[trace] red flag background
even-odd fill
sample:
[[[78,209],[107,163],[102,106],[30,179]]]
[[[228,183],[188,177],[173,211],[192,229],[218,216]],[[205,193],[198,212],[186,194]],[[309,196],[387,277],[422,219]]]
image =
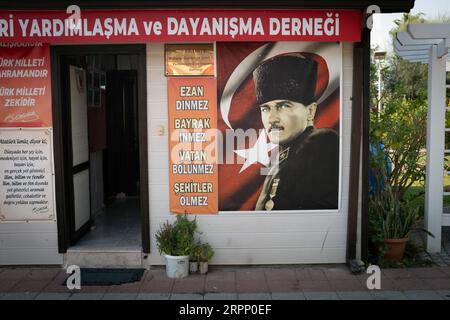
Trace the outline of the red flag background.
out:
[[[243,160],[236,156],[233,164],[226,164],[224,158],[219,167],[219,211],[253,211],[262,188],[265,176],[260,174],[261,164],[255,163],[240,173]],[[230,76],[235,69],[247,56],[266,43],[248,42],[219,42],[216,47],[217,57],[218,123],[218,128],[223,134],[223,143],[224,157],[227,144],[225,130],[230,129],[222,117],[220,110],[220,102],[225,87]],[[260,116],[260,110],[255,105],[255,94],[253,81],[251,73],[235,92],[231,102],[229,117],[230,124],[234,130],[241,129],[246,130],[252,128],[259,130],[263,128]],[[332,128],[339,133],[339,124],[340,92],[339,87],[322,102],[318,106],[315,118],[315,128]],[[313,53],[299,52],[303,55],[318,61],[318,81],[315,94],[317,98],[322,94],[328,85],[329,77],[328,67],[339,68],[341,66],[328,66],[322,57]],[[235,144],[234,150],[251,148],[256,141],[245,141],[245,145]]]

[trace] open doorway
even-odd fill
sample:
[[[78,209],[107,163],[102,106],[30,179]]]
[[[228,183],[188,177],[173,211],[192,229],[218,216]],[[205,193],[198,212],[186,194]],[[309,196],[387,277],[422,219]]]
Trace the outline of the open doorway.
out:
[[[58,219],[59,251],[65,253],[67,249],[104,250],[138,250],[149,251],[148,221],[147,156],[145,89],[145,46],[79,46],[77,47],[56,47],[53,51],[54,76],[55,88],[53,109],[55,149],[55,176],[57,204],[58,208]]]

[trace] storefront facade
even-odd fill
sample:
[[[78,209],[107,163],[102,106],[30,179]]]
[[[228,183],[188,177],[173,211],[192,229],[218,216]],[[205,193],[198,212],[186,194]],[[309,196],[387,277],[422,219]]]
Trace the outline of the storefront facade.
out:
[[[100,1],[86,6],[80,1],[80,28],[70,26],[75,8],[68,12],[61,7],[36,8],[31,5],[0,13],[2,101],[0,112],[1,149],[0,265],[76,264],[90,266],[116,266],[158,265],[164,262],[156,247],[155,234],[163,223],[184,212],[196,217],[203,240],[209,242],[216,252],[212,264],[249,264],[343,263],[365,257],[367,237],[366,204],[367,172],[367,152],[370,31],[367,27],[367,6],[361,0],[357,5],[347,1],[323,1],[312,5],[301,1],[234,8],[196,3],[197,7],[182,8],[176,3],[153,4]],[[376,1],[382,12],[409,11],[414,1]],[[106,236],[88,241],[97,230]],[[118,228],[106,229],[113,216]],[[301,102],[304,106],[299,109],[288,101]],[[302,153],[318,155],[306,158]]]

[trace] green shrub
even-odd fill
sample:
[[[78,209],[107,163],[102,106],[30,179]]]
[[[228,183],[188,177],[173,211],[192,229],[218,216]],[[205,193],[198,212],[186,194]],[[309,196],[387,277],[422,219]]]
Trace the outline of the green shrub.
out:
[[[211,260],[214,254],[214,250],[212,248],[209,243],[203,243],[199,242],[193,246],[190,255],[190,259],[191,261],[202,262],[207,262]]]
[[[199,250],[198,256],[199,262],[207,262],[211,260],[214,254],[214,250],[212,248],[209,243],[205,243],[200,245],[198,250]]]
[[[201,250],[202,246],[200,242],[200,241],[193,245],[191,251],[189,255],[190,255],[190,261],[196,262],[200,262]]]
[[[369,215],[370,231],[373,241],[383,241],[387,239],[399,239],[407,237],[412,229],[417,220],[419,209],[418,207],[413,207],[407,202],[403,202],[396,199],[389,186],[385,186],[383,190],[379,192],[377,197],[372,197],[369,202]]]
[[[177,215],[175,222],[171,224],[167,221],[163,224],[156,234],[157,246],[160,254],[164,253],[169,255],[180,256],[189,255],[192,251],[194,244],[194,237],[197,227],[196,219],[192,220],[188,219],[187,215]]]

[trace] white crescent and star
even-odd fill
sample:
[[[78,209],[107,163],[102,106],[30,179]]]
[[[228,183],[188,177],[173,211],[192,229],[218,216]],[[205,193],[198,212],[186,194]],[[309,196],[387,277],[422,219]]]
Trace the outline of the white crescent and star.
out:
[[[235,150],[234,152],[241,157],[245,159],[245,161],[241,168],[239,174],[246,169],[251,165],[258,162],[264,166],[268,166],[270,162],[269,152],[278,146],[272,143],[267,143],[267,138],[265,130],[260,130],[260,133],[258,139],[252,148],[239,150]]]

